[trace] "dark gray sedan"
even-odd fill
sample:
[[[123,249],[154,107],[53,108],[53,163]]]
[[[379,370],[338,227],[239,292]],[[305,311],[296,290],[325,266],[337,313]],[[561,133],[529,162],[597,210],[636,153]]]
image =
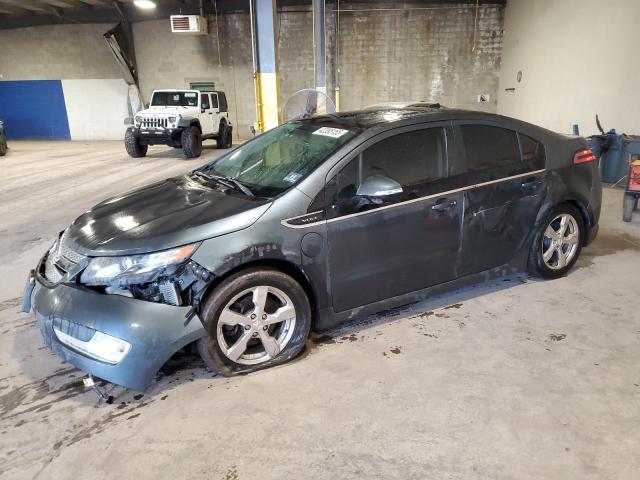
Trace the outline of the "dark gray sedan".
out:
[[[229,376],[283,363],[299,354],[311,328],[322,329],[354,317],[401,305],[437,292],[525,269],[548,279],[565,275],[597,233],[601,201],[601,185],[595,158],[582,138],[560,135],[530,124],[492,114],[438,108],[418,104],[401,108],[381,108],[329,115],[286,123],[240,146],[220,158],[184,176],[168,179],[106,200],[85,213],[61,233],[32,272],[25,294],[25,311],[33,310],[45,341],[60,357],[92,375],[138,390],[145,389],[159,368],[178,350],[194,343],[209,368]]]

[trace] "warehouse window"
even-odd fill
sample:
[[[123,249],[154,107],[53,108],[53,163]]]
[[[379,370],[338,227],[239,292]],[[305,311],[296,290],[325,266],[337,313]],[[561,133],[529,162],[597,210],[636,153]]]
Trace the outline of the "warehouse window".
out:
[[[466,154],[468,171],[475,171],[507,166],[520,163],[521,159],[517,135],[514,131],[492,126],[482,125],[462,125],[461,127]]]

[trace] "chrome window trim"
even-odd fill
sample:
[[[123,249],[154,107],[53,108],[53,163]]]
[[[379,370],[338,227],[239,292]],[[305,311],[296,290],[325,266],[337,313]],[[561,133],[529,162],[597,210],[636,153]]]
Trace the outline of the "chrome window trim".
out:
[[[355,213],[302,225],[292,225],[287,222],[310,215],[315,214],[320,212],[312,212],[285,219],[280,222],[285,227],[297,229],[310,227],[322,224],[330,223],[359,216],[382,211],[388,209],[423,201],[481,187],[506,181],[523,177],[540,174],[546,171],[546,168],[507,177],[489,181],[471,185],[430,195],[385,206],[375,209]]]

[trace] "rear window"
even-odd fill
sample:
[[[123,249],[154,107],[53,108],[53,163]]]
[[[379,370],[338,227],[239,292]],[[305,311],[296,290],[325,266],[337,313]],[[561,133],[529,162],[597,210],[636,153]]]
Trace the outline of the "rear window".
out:
[[[498,127],[483,125],[462,125],[461,127],[466,154],[468,171],[475,171],[507,166],[520,163],[521,159],[520,153],[520,149],[516,132]]]

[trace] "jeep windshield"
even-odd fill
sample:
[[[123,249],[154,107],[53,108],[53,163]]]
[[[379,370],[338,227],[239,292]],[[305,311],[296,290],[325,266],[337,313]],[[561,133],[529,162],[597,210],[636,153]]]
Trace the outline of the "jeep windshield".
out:
[[[155,91],[150,104],[152,106],[171,106],[194,107],[198,106],[198,92],[182,91],[178,92],[174,91]]]
[[[349,130],[319,125],[314,122],[303,121],[287,123],[268,131],[243,145],[226,155],[200,169],[204,173],[230,178],[241,183],[252,191],[254,195],[262,197],[275,197],[303,179],[340,147],[356,136],[359,130]]]

